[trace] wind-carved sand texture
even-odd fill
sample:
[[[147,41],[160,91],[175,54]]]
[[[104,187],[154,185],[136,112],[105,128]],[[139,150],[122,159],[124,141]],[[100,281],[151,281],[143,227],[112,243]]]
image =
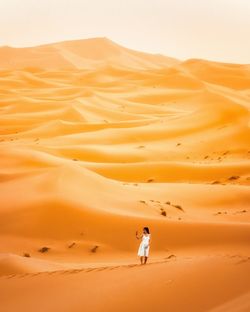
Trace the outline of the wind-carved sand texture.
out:
[[[92,39],[57,43],[31,48],[0,47],[0,277],[0,304],[2,312],[23,311],[68,311],[72,312],[93,311],[212,311],[250,311],[250,194],[249,190],[250,178],[249,110],[250,104],[250,66],[219,63],[195,59],[182,62],[168,57],[143,53],[124,48],[105,38]],[[135,232],[144,226],[148,226],[152,233],[149,263],[145,266],[138,265],[137,252],[139,241],[135,239]]]

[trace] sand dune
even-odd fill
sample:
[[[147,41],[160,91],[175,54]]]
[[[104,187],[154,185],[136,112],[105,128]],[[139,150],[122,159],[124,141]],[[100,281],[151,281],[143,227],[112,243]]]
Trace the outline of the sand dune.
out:
[[[170,66],[174,64],[178,64],[178,60],[160,55],[154,55],[131,50],[123,47],[106,38],[95,38],[93,39],[79,40],[62,42],[35,47],[25,48],[13,48],[8,46],[0,48],[0,67],[4,69],[22,69],[27,67],[33,69],[96,69],[96,67],[102,67],[106,65],[111,65],[124,66],[128,68],[142,69],[149,68],[160,68],[163,66]]]
[[[84,40],[63,42],[28,48],[0,47],[0,257],[0,301],[3,311],[37,311],[104,311],[130,310],[159,311],[249,311],[249,282],[250,196],[250,158],[249,131],[250,65],[225,64],[196,59],[182,62],[172,58],[133,51],[104,38]],[[135,265],[138,242],[134,236],[135,231],[146,225],[152,229],[152,238],[150,264],[142,267]]]
[[[119,310],[124,311],[138,309],[143,305],[146,312],[155,310],[155,302],[158,306],[157,310],[162,312],[168,309],[174,311],[184,311],[188,309],[195,311],[249,311],[249,293],[244,290],[250,285],[244,270],[249,270],[249,263],[244,262],[239,265],[240,260],[233,256],[229,256],[222,259],[215,257],[193,257],[182,256],[176,259],[165,260],[160,263],[156,263],[141,267],[137,265],[112,265],[81,269],[61,270],[37,274],[28,274],[10,275],[2,278],[4,285],[0,284],[2,299],[6,312],[13,311],[16,305],[6,294],[11,291],[19,303],[19,309],[25,310],[48,311],[60,310],[73,311],[82,311],[82,307],[88,311]],[[185,286],[186,292],[180,292]],[[20,291],[20,287],[27,291]],[[64,293],[64,300],[60,297]],[[233,278],[235,283],[230,283]],[[15,280],[15,288],[12,287]],[[215,276],[212,280],[211,275]],[[231,300],[232,296],[236,299]],[[203,287],[199,287],[202,283]]]

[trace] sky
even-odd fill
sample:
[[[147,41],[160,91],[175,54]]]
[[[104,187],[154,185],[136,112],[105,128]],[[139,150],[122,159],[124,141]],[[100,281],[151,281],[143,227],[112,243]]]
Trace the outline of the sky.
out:
[[[106,37],[120,44],[129,48],[147,52],[163,54],[181,59],[198,58],[235,63],[250,63],[250,0],[39,0],[0,0],[0,46],[7,45],[17,47],[33,46],[53,42],[76,39],[82,39],[96,37]]]

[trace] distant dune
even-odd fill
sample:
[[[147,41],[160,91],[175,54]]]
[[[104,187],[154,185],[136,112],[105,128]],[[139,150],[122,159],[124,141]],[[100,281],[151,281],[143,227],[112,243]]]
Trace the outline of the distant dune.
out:
[[[249,277],[250,269],[250,143],[249,119],[250,99],[250,66],[221,63],[195,59],[182,62],[173,58],[130,50],[103,37],[84,40],[68,41],[27,48],[0,47],[0,272],[0,304],[4,312],[15,311],[128,311],[209,311],[249,311],[250,285]],[[149,266],[136,266],[138,242],[135,238],[135,232],[144,226],[149,226],[152,232]]]
[[[0,68],[7,69],[19,69],[29,67],[36,67],[44,69],[94,69],[108,65],[121,66],[137,69],[154,68],[159,68],[176,64],[178,64],[178,60],[160,55],[156,55],[135,51],[121,46],[106,38],[95,38],[91,39],[68,41],[34,47],[24,48],[0,47]]]

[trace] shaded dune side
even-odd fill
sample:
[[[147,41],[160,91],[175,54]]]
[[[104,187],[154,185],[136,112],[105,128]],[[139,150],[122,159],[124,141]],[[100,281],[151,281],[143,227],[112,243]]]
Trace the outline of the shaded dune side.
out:
[[[86,169],[80,169],[77,165],[64,163],[55,167],[44,166],[48,162],[45,155],[43,166],[38,169],[37,162],[32,174],[24,172],[4,181],[0,194],[3,207],[1,211],[1,233],[5,235],[17,235],[21,237],[30,237],[42,239],[70,240],[79,239],[81,231],[85,233],[84,239],[87,243],[87,250],[97,242],[105,252],[105,248],[118,251],[132,251],[135,247],[136,242],[125,239],[129,232],[132,237],[135,228],[146,223],[153,229],[155,238],[154,249],[159,251],[164,250],[165,246],[174,247],[194,246],[201,243],[205,246],[211,244],[243,244],[248,241],[250,228],[248,223],[224,222],[214,223],[212,214],[219,208],[224,207],[221,198],[223,191],[220,186],[212,186],[208,189],[202,185],[193,187],[189,185],[177,186],[169,184],[168,188],[151,185],[147,187],[125,185],[102,177]],[[228,196],[224,203],[228,213],[235,213],[241,205],[246,205],[249,200],[249,194],[246,189],[232,187]],[[194,221],[201,204],[206,212],[204,221]],[[170,205],[165,201],[175,202],[182,203],[183,212]],[[212,191],[213,196],[207,203],[203,203],[203,197],[207,198]],[[194,201],[196,191],[203,195],[200,200]],[[161,214],[161,208],[164,208],[168,216],[164,218]],[[10,200],[13,188],[17,191],[14,198]],[[93,195],[93,189],[98,190],[98,197]],[[235,196],[240,196],[241,201],[239,206]],[[56,161],[52,158],[50,163],[55,165]],[[9,156],[5,162],[7,168]],[[119,244],[122,239],[123,245]],[[177,195],[181,191],[182,195]],[[180,216],[183,221],[179,221]]]

